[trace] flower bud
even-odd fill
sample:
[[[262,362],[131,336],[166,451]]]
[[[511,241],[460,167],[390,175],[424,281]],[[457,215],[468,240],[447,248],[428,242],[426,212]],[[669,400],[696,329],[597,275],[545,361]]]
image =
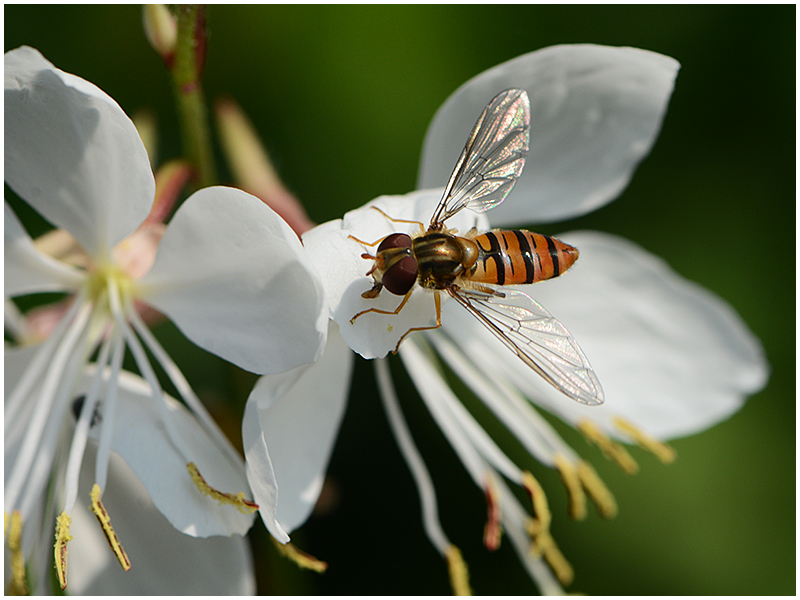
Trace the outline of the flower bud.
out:
[[[223,149],[237,186],[259,198],[282,217],[298,235],[314,227],[301,204],[283,185],[253,125],[236,102],[230,97],[218,99],[215,105],[218,128]]]
[[[152,47],[157,51],[170,69],[172,65],[177,37],[177,25],[176,20],[170,12],[166,5],[160,4],[152,4],[143,6],[143,24],[146,36]]]

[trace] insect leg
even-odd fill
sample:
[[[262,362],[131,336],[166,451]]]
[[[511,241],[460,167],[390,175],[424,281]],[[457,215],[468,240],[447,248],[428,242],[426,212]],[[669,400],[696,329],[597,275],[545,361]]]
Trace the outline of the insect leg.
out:
[[[419,226],[422,233],[426,231],[424,224],[418,221],[397,219],[391,217],[382,210],[374,206],[370,207],[380,213],[389,220],[396,223],[402,223],[415,224]]]
[[[435,290],[434,294],[436,315],[436,324],[432,326],[417,327],[411,328],[401,336],[393,353],[397,353],[401,342],[412,332],[417,331],[432,330],[441,327],[441,304],[439,292]]]
[[[367,313],[374,312],[379,314],[396,315],[400,312],[409,299],[413,290],[412,288],[405,296],[402,301],[397,308],[393,311],[389,311],[381,309],[375,308],[371,308],[360,312],[350,319],[350,323],[353,324],[357,318]]]
[[[364,241],[352,235],[348,235],[348,238],[356,241],[357,242],[367,246],[373,247],[377,245],[389,236],[385,236],[371,243]],[[362,258],[375,258],[370,255],[362,254]]]
[[[412,220],[395,219],[391,217],[382,210],[373,206],[372,209],[377,211],[389,220],[396,223],[402,223],[415,224],[419,226],[422,233],[426,232],[423,223]],[[384,240],[387,236],[382,237],[375,241],[370,243],[360,239],[352,235],[348,235],[348,239],[352,239],[357,242],[370,247],[374,247]],[[368,258],[368,255],[362,255],[363,258]]]

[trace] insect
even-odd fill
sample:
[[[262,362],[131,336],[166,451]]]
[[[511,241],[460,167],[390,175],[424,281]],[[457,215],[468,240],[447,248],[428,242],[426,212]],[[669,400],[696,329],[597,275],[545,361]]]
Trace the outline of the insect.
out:
[[[361,258],[375,261],[367,274],[373,276],[374,286],[361,295],[366,299],[377,298],[383,289],[404,298],[394,311],[370,308],[355,315],[350,323],[369,313],[398,314],[409,300],[416,284],[434,292],[436,325],[410,328],[399,340],[394,352],[411,332],[441,328],[441,292],[446,293],[473,315],[526,364],[553,386],[580,403],[595,405],[603,403],[602,388],[585,355],[568,331],[540,305],[524,293],[514,290],[497,290],[493,286],[536,283],[562,274],[579,258],[577,249],[550,236],[521,230],[497,230],[479,233],[473,228],[463,237],[445,227],[445,221],[466,208],[479,213],[499,205],[510,192],[523,169],[529,146],[530,112],[528,96],[524,90],[510,89],[499,93],[485,108],[471,132],[426,230],[421,222],[395,219],[373,206],[391,221],[418,225],[421,233],[413,237],[404,233],[394,233],[373,243],[351,238],[367,246],[378,246],[375,255],[364,253]]]

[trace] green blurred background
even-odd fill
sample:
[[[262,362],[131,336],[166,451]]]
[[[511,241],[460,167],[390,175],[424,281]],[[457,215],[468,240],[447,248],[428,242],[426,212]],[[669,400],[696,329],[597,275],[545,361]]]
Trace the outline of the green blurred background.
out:
[[[795,594],[795,251],[795,7],[433,6],[213,6],[208,10],[209,48],[204,84],[209,100],[221,94],[234,95],[256,124],[284,180],[318,223],[335,218],[379,195],[413,190],[423,135],[435,110],[456,87],[482,70],[523,53],[553,44],[585,42],[642,47],[674,57],[683,64],[660,138],[621,198],[591,215],[543,229],[547,233],[587,227],[623,235],[666,259],[678,272],[718,293],[735,307],[763,343],[773,370],[768,386],[731,419],[702,434],[674,441],[679,460],[668,468],[634,448],[643,469],[634,477],[625,476],[571,430],[560,428],[567,441],[593,463],[616,496],[621,514],[611,522],[593,515],[577,524],[565,518],[565,493],[556,476],[528,463],[546,488],[554,514],[553,533],[577,574],[570,590],[596,594]],[[423,535],[416,492],[382,414],[370,365],[358,360],[347,412],[330,466],[325,505],[293,536],[297,545],[331,564],[325,576],[300,571],[276,554],[259,522],[251,535],[258,562],[260,592],[319,594],[449,594],[445,566]],[[169,76],[143,35],[139,6],[5,6],[5,50],[28,43],[59,67],[97,84],[130,113],[147,106],[159,117],[160,161],[177,156],[180,146]],[[536,591],[507,542],[496,553],[485,552],[480,541],[486,505],[395,363],[406,415],[436,481],[444,529],[465,555],[477,594],[528,594]],[[252,378],[194,347],[166,323],[155,330],[201,396],[212,406],[234,403],[227,427],[234,433]],[[22,213],[35,234],[42,226]]]

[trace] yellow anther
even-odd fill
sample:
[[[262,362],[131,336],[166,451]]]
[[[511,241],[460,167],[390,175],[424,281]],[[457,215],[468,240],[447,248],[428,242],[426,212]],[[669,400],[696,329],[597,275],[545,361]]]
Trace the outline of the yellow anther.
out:
[[[549,529],[551,521],[551,515],[545,494],[541,486],[531,473],[525,471],[522,475],[522,481],[523,485],[530,495],[533,506],[534,516],[528,523],[527,528],[532,540],[530,551],[534,556],[543,556],[562,585],[566,586],[570,584],[574,577],[574,570],[559,549]],[[564,457],[556,457],[556,464],[568,490],[577,483],[577,489],[580,490],[580,483],[572,465]],[[581,489],[580,494],[583,510],[585,516],[585,498]]]
[[[525,524],[525,528],[531,540],[529,551],[530,554],[538,558],[542,556],[544,545],[543,541],[546,535],[550,535],[549,530],[543,527],[541,522],[534,518],[529,518]]]
[[[578,423],[577,428],[586,438],[591,443],[596,444],[607,458],[615,462],[628,474],[635,474],[638,470],[638,464],[623,446],[610,438],[591,421],[585,420]]]
[[[574,569],[561,552],[551,534],[547,531],[546,535],[541,536],[542,554],[544,558],[559,581],[563,586],[567,586],[571,584],[574,578]]]
[[[221,505],[226,504],[234,506],[241,512],[245,514],[250,514],[256,512],[260,506],[251,500],[245,498],[244,492],[240,492],[236,494],[229,493],[218,490],[209,485],[201,475],[195,463],[191,462],[187,464],[187,469],[195,485],[200,492],[214,499]]]
[[[533,476],[530,472],[523,471],[522,476],[522,483],[529,495],[531,499],[533,511],[533,516],[528,523],[527,528],[532,541],[532,546],[531,551],[538,556],[542,554],[544,546],[543,540],[543,536],[549,535],[549,529],[552,517],[549,508],[546,496],[540,484]]]
[[[614,424],[619,430],[633,439],[642,448],[653,453],[663,464],[671,464],[676,458],[676,452],[671,446],[648,435],[629,422],[619,417],[613,419]]]
[[[500,500],[495,483],[491,475],[487,475],[486,480],[485,492],[487,504],[487,521],[484,528],[484,535],[483,539],[485,547],[491,551],[496,550],[500,544],[502,534],[501,511]]]
[[[102,493],[100,487],[94,483],[91,493],[91,510],[95,515],[111,548],[118,560],[122,568],[126,571],[130,570],[131,564],[110,522],[110,518],[100,498]]]
[[[472,591],[469,585],[469,575],[467,566],[459,550],[456,546],[451,544],[446,551],[446,558],[451,585],[454,595],[461,596],[467,596],[472,595]]]
[[[275,546],[282,555],[289,559],[302,568],[312,570],[318,573],[323,573],[328,569],[328,564],[301,550],[291,543],[282,544],[273,538],[272,538]]]
[[[571,518],[578,520],[584,520],[587,514],[586,499],[581,482],[575,467],[568,459],[557,454],[554,458],[555,465],[567,490],[568,496],[568,512]]]
[[[535,518],[544,525],[544,528],[548,529],[551,521],[551,514],[549,510],[547,499],[543,489],[539,483],[529,471],[522,471],[522,484],[528,493],[531,499]]]
[[[55,563],[58,579],[62,590],[66,588],[67,584],[67,560],[68,554],[67,547],[67,543],[72,540],[72,536],[68,533],[71,523],[71,517],[64,511],[56,519],[55,547],[54,549]]]
[[[607,518],[612,518],[616,516],[617,512],[617,505],[613,495],[600,478],[598,474],[590,464],[584,461],[580,461],[577,468],[577,472],[581,485],[595,505],[602,517]]]
[[[29,595],[27,583],[24,557],[21,546],[22,520],[21,514],[15,509],[10,518],[4,513],[5,530],[7,534],[7,545],[10,552],[10,558],[11,576],[6,591],[8,595]]]

